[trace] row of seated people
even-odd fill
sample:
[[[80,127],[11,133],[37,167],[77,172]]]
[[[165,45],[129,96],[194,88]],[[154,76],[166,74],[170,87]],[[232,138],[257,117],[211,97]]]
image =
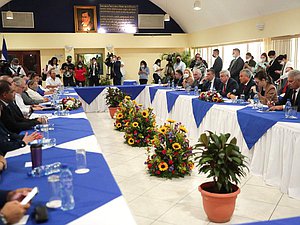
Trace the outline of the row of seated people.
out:
[[[208,69],[204,77],[199,69],[193,70],[192,76],[190,71],[186,69],[183,74],[181,71],[176,71],[174,81],[176,85],[185,87],[189,84],[193,89],[196,85],[202,91],[211,91],[215,90],[221,94],[224,97],[231,99],[239,98],[242,94],[246,100],[252,99],[256,93],[259,99],[262,104],[267,105],[273,110],[283,110],[288,98],[291,102],[292,106],[298,106],[298,111],[300,111],[300,71],[298,70],[293,70],[289,71],[287,81],[288,85],[284,94],[278,98],[276,86],[273,83],[271,79],[264,70],[257,72],[254,77],[250,69],[245,69],[241,70],[239,77],[240,84],[235,79],[231,78],[229,70],[222,70],[220,73],[220,78],[216,78],[214,69]]]

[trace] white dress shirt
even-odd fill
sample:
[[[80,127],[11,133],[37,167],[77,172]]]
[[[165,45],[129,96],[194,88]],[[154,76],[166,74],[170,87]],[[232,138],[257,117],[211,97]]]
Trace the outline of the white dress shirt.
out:
[[[20,109],[23,115],[25,116],[29,115],[29,114],[31,110],[31,106],[29,105],[25,105],[23,100],[20,94],[16,93],[15,96],[15,101],[17,105]]]
[[[29,88],[28,88],[26,92],[28,93],[29,97],[33,99],[34,100],[40,100],[38,101],[44,100],[43,96],[42,96],[37,92]]]
[[[54,81],[51,77],[48,77],[46,80],[46,86],[49,86],[47,85],[52,86],[61,86],[62,84],[61,80],[57,77],[56,76]]]

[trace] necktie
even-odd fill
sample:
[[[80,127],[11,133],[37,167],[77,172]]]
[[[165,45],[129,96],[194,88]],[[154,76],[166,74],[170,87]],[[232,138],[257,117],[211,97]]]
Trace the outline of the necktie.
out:
[[[296,102],[297,90],[295,90],[293,91],[292,104],[293,106],[296,105]]]

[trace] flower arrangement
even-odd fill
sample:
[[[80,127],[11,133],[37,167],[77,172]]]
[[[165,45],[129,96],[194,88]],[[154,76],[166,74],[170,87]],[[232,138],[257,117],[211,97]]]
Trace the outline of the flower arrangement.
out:
[[[110,79],[108,75],[102,75],[100,76],[99,85],[102,86],[107,86],[111,84],[111,83]]]
[[[79,99],[78,99],[71,97],[65,97],[67,98],[63,98],[61,101],[63,106],[63,109],[68,110],[74,110],[80,108],[82,104]]]
[[[116,129],[116,130],[123,131],[125,127],[129,126],[130,118],[133,118],[140,107],[136,102],[135,100],[131,100],[130,96],[125,96],[125,97],[122,102],[119,103],[118,108],[115,115],[115,121],[114,125]]]
[[[126,95],[126,94],[119,89],[117,88],[110,88],[110,86],[107,90],[107,93],[105,97],[106,101],[106,103],[108,106],[109,107],[118,107],[120,103],[121,102],[122,102]]]
[[[129,123],[125,124],[125,133],[124,137],[126,141],[126,143],[130,145],[130,146],[139,147],[145,147],[150,145],[153,138],[156,133],[156,127],[155,116],[152,108],[143,109],[139,106],[135,108],[135,113],[130,113],[128,119],[129,119]]]
[[[224,101],[222,96],[221,94],[217,92],[208,91],[206,92],[201,92],[199,98],[201,100],[209,102],[215,102],[219,103]]]
[[[192,152],[192,148],[189,144],[186,134],[187,134],[187,130],[181,123],[177,123],[173,120],[169,119],[165,124],[160,127],[152,142],[154,149],[154,154],[151,154],[150,148],[148,151],[148,157],[145,163],[147,165],[148,171],[151,175],[160,177],[171,178],[183,177],[190,174],[194,166],[194,164],[191,159],[193,154]]]

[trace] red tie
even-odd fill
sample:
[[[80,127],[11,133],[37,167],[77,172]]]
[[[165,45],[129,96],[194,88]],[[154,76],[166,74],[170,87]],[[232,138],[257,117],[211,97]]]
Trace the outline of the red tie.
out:
[[[223,92],[225,95],[226,91],[226,84],[224,84],[223,88]]]

